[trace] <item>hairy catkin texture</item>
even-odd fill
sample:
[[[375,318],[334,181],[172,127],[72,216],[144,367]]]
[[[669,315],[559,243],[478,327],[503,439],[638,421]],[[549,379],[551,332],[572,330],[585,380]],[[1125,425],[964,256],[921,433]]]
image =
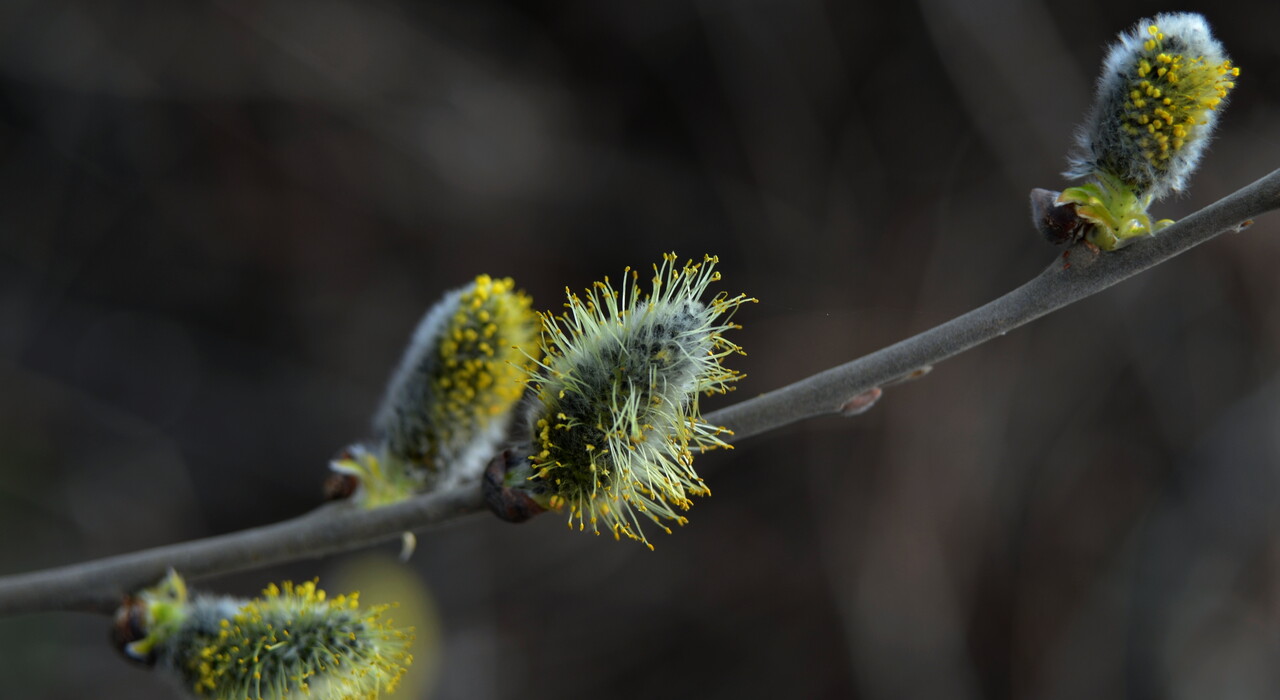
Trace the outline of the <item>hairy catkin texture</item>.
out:
[[[1072,178],[1103,177],[1118,180],[1136,197],[1146,201],[1182,189],[1205,151],[1222,105],[1239,74],[1201,16],[1193,13],[1171,13],[1141,20],[1133,29],[1120,35],[1106,57],[1091,111],[1077,133],[1077,145],[1065,175]]]
[[[390,383],[383,402],[374,419],[374,438],[381,440],[390,456],[422,465],[431,472],[463,468],[457,463],[479,444],[490,445],[489,433],[501,432],[508,414],[524,392],[525,373],[521,368],[528,360],[519,349],[533,346],[539,327],[528,296],[514,290],[514,281],[481,275],[471,284],[448,294],[421,322],[399,367]]]
[[[415,332],[373,421],[374,437],[371,442],[352,446],[330,464],[335,472],[355,477],[359,484],[353,498],[367,508],[398,502],[416,493],[453,486],[477,477],[505,437],[526,384],[530,357],[538,357],[536,342],[540,325],[528,296],[514,289],[514,281],[481,275],[469,285],[449,293],[428,312]]]
[[[135,643],[192,696],[214,700],[299,700],[304,697],[336,700],[369,700],[393,691],[412,659],[408,649],[413,630],[396,628],[386,616],[387,607],[359,608],[358,593],[330,598],[313,583],[270,585],[258,599],[246,600],[197,594],[189,597],[179,576],[172,573],[161,584],[139,595],[149,627],[144,638]]]
[[[626,537],[648,543],[640,523],[644,517],[670,533],[663,520],[686,521],[677,511],[689,509],[692,497],[711,493],[693,468],[693,451],[729,446],[720,436],[727,431],[701,422],[698,394],[724,392],[741,376],[721,365],[723,357],[741,350],[721,335],[736,326],[728,320],[747,297],[720,295],[705,303],[698,298],[717,276],[714,257],[678,266],[673,253],[655,268],[650,293],[641,295],[637,273],[628,270],[618,290],[606,280],[587,290],[585,297],[569,294],[568,311],[560,316],[543,315],[545,359],[531,379],[538,391],[532,422],[534,453],[531,458],[535,491],[553,508],[569,510],[569,522],[598,533],[600,520],[615,537]]]
[[[231,618],[219,620],[217,634],[207,635],[203,624],[182,647],[189,655],[172,660],[198,696],[219,700],[258,698],[268,700],[319,697],[335,700],[365,700],[393,691],[411,659],[406,647],[413,637],[408,631],[396,629],[383,619],[385,608],[360,609],[356,594],[330,599],[311,582],[295,585],[288,582],[267,587],[262,597],[244,603]]]

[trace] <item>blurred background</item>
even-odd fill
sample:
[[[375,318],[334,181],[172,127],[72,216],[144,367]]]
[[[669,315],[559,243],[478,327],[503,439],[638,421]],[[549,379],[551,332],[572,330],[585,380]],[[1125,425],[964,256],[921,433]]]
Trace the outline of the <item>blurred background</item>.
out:
[[[226,0],[222,2],[6,0],[0,2],[0,450],[0,573],[13,573],[270,523],[313,508],[331,455],[361,436],[405,341],[429,303],[480,272],[514,277],[542,309],[559,309],[564,289],[660,260],[661,252],[720,255],[724,290],[761,299],[740,311],[739,399],[777,387],[916,333],[992,299],[1035,275],[1057,255],[1029,226],[1027,191],[1064,186],[1059,172],[1107,43],[1145,14],[1196,7],[1113,1],[876,3],[744,0],[617,2]],[[1280,218],[1276,215],[937,367],[925,380],[894,388],[865,416],[800,423],[698,460],[715,496],[697,503],[688,526],[646,548],[568,531],[555,514],[516,527],[480,516],[422,536],[408,571],[421,596],[419,675],[397,698],[1049,698],[1276,697],[1280,683]],[[1280,166],[1280,4],[1200,3],[1243,74],[1190,194],[1158,205],[1157,214],[1177,219]],[[0,620],[0,694],[14,698],[170,698],[174,691],[158,674],[126,664],[108,644],[106,618],[60,613]],[[320,578],[332,590],[387,572],[386,548],[202,582],[207,589],[249,596],[272,580]]]

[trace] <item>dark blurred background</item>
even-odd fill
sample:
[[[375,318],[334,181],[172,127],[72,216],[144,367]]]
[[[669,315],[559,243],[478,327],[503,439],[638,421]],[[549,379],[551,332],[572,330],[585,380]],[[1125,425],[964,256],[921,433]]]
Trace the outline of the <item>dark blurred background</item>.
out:
[[[744,0],[601,2],[238,0],[210,3],[2,0],[0,11],[0,574],[17,572],[250,527],[299,514],[316,505],[328,458],[367,430],[368,418],[417,318],[439,295],[482,272],[515,278],[542,309],[559,309],[564,289],[659,260],[662,251],[720,255],[724,290],[761,299],[739,313],[743,399],[876,349],[984,303],[1035,275],[1058,254],[1029,228],[1026,195],[1033,186],[1061,188],[1064,157],[1107,42],[1145,14],[1196,7],[1113,1],[860,3]],[[1280,216],[1274,216],[942,365],[924,380],[892,389],[868,415],[801,423],[698,460],[715,494],[695,505],[690,525],[646,548],[568,531],[555,514],[515,527],[480,516],[423,537],[410,567],[435,600],[440,640],[417,651],[434,676],[398,698],[1045,698],[1276,697],[1280,680]],[[1243,73],[1216,140],[1187,196],[1157,205],[1159,215],[1179,218],[1280,166],[1280,3],[1201,3]],[[125,664],[107,644],[107,619],[68,613],[0,619],[0,674],[4,698],[167,698],[173,691],[157,674]],[[270,581],[361,569],[346,556],[202,582],[212,590],[249,595]]]

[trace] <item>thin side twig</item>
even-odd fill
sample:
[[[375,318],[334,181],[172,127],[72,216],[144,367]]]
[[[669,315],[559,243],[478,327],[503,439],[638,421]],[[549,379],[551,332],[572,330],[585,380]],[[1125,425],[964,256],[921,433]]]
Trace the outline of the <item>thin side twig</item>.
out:
[[[920,334],[856,360],[704,416],[707,422],[730,428],[738,441],[810,417],[837,414],[854,398],[908,376],[1071,303],[1101,291],[1280,206],[1280,173],[1279,169],[1150,237],[1114,253],[1096,254],[1079,245],[1069,251],[1069,266],[1060,257],[1033,280],[988,304]],[[412,499],[370,511],[359,511],[344,505],[327,506],[294,519],[244,531],[30,573],[0,577],[0,615],[58,610],[111,613],[123,594],[154,582],[171,566],[192,578],[244,570],[356,549],[398,537],[401,533],[437,526],[483,509],[481,489],[471,485]]]

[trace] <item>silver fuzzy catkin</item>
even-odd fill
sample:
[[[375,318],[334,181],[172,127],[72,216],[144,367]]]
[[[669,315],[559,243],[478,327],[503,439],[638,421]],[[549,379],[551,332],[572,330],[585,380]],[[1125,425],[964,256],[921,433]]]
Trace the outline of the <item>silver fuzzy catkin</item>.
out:
[[[1159,198],[1183,188],[1204,152],[1217,121],[1219,111],[1239,74],[1201,15],[1193,13],[1167,13],[1139,21],[1134,28],[1121,34],[1109,51],[1096,86],[1095,102],[1077,134],[1077,146],[1065,175],[1072,178],[1109,177],[1121,182],[1138,198]]]

